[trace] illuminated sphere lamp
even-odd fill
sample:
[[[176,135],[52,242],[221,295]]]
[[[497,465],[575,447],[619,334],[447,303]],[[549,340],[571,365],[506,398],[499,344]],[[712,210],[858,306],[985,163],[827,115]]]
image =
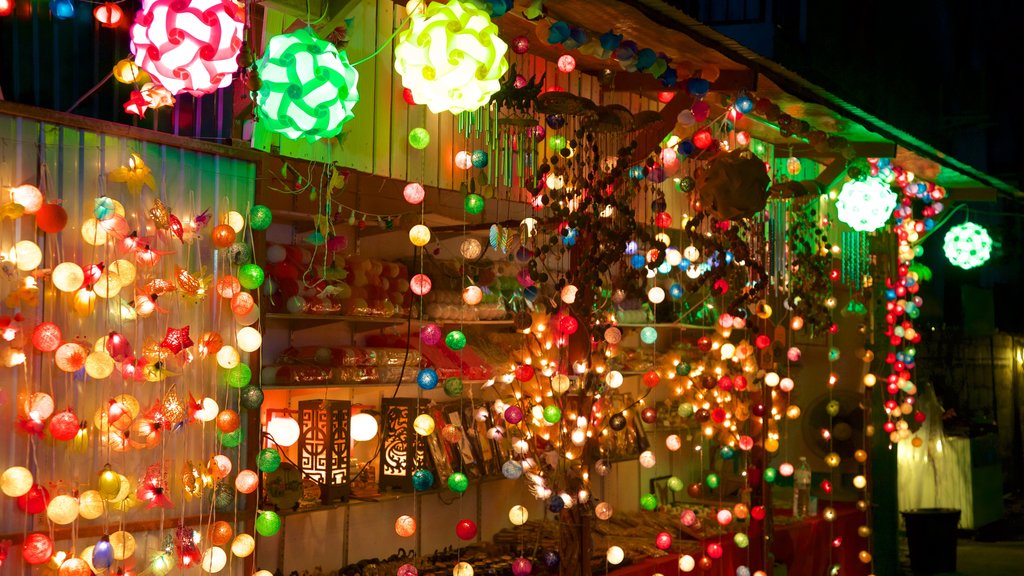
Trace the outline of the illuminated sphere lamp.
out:
[[[558,58],[557,65],[559,71],[567,74],[573,72],[576,67],[576,60],[572,55],[568,54],[564,54]]]
[[[53,542],[48,535],[41,533],[31,533],[25,537],[22,546],[22,557],[29,565],[39,565],[49,561],[54,551],[54,546]]]
[[[969,222],[965,222],[949,229],[944,237],[943,250],[950,263],[965,270],[972,269],[982,265],[991,258],[992,239],[987,230],[982,226]]]
[[[9,15],[13,12],[14,6],[14,0],[0,0],[0,17]]]
[[[273,37],[268,43],[264,56],[257,65],[262,84],[257,96],[260,123],[269,130],[280,133],[291,139],[303,137],[310,141],[337,136],[345,124],[354,117],[353,108],[359,100],[357,89],[358,73],[349,62],[345,51],[339,52],[334,44],[319,38],[308,28],[301,28],[294,32]]]
[[[50,2],[50,8],[51,14],[55,19],[62,20],[72,19],[75,15],[75,6],[72,0],[54,0]]]
[[[55,203],[44,203],[36,213],[36,224],[38,228],[47,233],[55,234],[61,231],[66,227],[68,219],[68,215],[64,208],[59,204]]]
[[[883,226],[892,214],[897,202],[897,194],[891,190],[890,186],[881,180],[873,178],[863,180],[852,180],[844,184],[841,190],[836,203],[839,219],[855,230],[861,232],[872,232]]]
[[[58,495],[51,499],[47,506],[47,518],[54,523],[60,525],[68,525],[75,521],[79,515],[79,503],[78,499],[68,495]]]
[[[622,548],[618,546],[612,546],[607,549],[606,554],[606,559],[609,564],[616,565],[620,564],[624,560],[625,556],[624,552]]]
[[[245,19],[245,8],[230,0],[144,0],[131,29],[131,48],[135,56],[135,63],[152,76],[155,81],[175,95],[186,92],[198,97],[228,86],[232,83],[232,76],[238,69],[237,58],[242,42],[242,31]]]
[[[9,258],[16,266],[18,270],[25,271],[31,271],[37,268],[42,262],[42,251],[36,243],[30,240],[23,240],[16,243],[11,249],[9,253]]]
[[[369,441],[377,436],[379,425],[372,414],[361,412],[353,415],[350,422],[352,439],[356,441]]]
[[[101,26],[108,28],[116,28],[124,21],[124,14],[122,10],[117,4],[110,2],[106,2],[97,6],[93,11],[94,18],[99,22]]]
[[[474,576],[474,571],[472,565],[463,561],[457,563],[453,569],[453,576]]]
[[[235,487],[238,492],[244,494],[250,494],[255,491],[259,483],[259,477],[253,470],[243,470],[236,476],[235,483]]]
[[[463,540],[471,540],[475,538],[478,532],[477,526],[475,522],[469,519],[462,519],[456,525],[456,535]]]
[[[41,208],[44,203],[44,198],[40,190],[34,185],[27,184],[9,188],[11,199],[13,202],[22,206],[25,214],[34,214]]]
[[[414,518],[408,515],[402,515],[397,518],[395,522],[395,531],[398,536],[403,537],[410,537],[414,535],[416,530],[416,522]]]
[[[435,420],[428,414],[420,414],[414,419],[413,426],[415,433],[421,436],[429,436],[435,430]]]
[[[301,430],[297,421],[290,416],[272,415],[267,426],[267,432],[276,444],[283,447],[288,447],[293,445],[297,442],[301,435]]]
[[[411,130],[408,137],[409,142],[412,147],[418,150],[422,150],[428,146],[430,142],[430,133],[424,128],[418,127]]]
[[[281,466],[281,457],[276,448],[264,448],[258,453],[257,462],[257,466],[261,472],[270,473],[275,471]]]
[[[486,12],[467,2],[451,0],[446,3],[437,2],[429,4],[422,14],[413,14],[408,28],[398,36],[395,52],[395,69],[402,77],[403,86],[411,91],[414,101],[425,104],[434,113],[448,111],[454,114],[475,110],[488,103],[492,95],[500,89],[500,81],[509,67],[504,56],[508,47],[498,35],[498,29]]]
[[[33,476],[30,470],[24,467],[18,466],[7,468],[0,476],[0,490],[7,496],[14,498],[20,497],[26,495],[31,490],[34,481]]]
[[[255,540],[251,535],[243,533],[237,535],[232,542],[231,547],[231,551],[236,557],[243,558],[247,557],[252,554],[255,548]]]
[[[421,203],[425,197],[425,191],[422,185],[415,182],[411,182],[406,185],[403,190],[403,197],[409,204],[416,205]]]
[[[256,531],[262,536],[267,537],[274,536],[280,530],[281,524],[281,517],[275,512],[267,510],[258,513],[255,523]]]
[[[430,230],[426,225],[420,224],[416,224],[409,230],[409,239],[412,244],[417,247],[422,247],[429,243],[431,236]]]

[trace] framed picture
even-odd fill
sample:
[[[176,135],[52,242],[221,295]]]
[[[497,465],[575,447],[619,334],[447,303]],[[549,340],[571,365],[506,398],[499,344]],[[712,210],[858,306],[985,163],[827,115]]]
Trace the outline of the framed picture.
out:
[[[670,475],[655,477],[650,479],[650,492],[656,495],[660,503],[668,505],[673,505],[682,503],[683,501],[680,496],[681,492],[675,492],[669,489],[668,481],[671,477]]]

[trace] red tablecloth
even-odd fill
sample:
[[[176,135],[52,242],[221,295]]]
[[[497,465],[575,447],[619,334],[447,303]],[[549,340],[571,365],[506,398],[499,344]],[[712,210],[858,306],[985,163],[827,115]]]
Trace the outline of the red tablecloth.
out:
[[[831,524],[819,516],[783,525],[777,524],[774,532],[775,540],[772,548],[777,563],[787,565],[789,575],[827,575],[830,564],[840,564],[842,576],[866,576],[870,570],[858,559],[859,552],[864,548],[865,540],[858,535],[858,529],[865,521],[864,514],[851,505],[835,504],[836,518]],[[839,542],[839,547],[833,547],[833,542]]]
[[[842,576],[867,576],[869,567],[859,561],[858,555],[862,547],[863,540],[857,533],[858,527],[864,523],[864,515],[852,506],[836,504],[837,517],[831,524],[819,516],[787,523],[777,523],[774,532],[775,539],[772,548],[776,564],[787,565],[788,573],[794,576],[827,576],[830,564],[839,563]],[[737,548],[730,534],[702,542],[702,548],[712,542],[720,542],[724,551],[722,558],[715,560],[709,573],[696,568],[694,574],[721,576],[735,576],[737,567],[747,565],[752,572],[763,565],[757,558],[755,547],[762,533],[761,529],[762,523],[753,522],[748,533],[750,545],[747,549]],[[613,572],[611,576],[649,576],[656,573],[677,574],[678,556],[671,555],[666,557],[646,560]],[[833,549],[832,542],[837,538],[841,538],[842,545]],[[699,555],[693,554],[696,560],[700,559]]]

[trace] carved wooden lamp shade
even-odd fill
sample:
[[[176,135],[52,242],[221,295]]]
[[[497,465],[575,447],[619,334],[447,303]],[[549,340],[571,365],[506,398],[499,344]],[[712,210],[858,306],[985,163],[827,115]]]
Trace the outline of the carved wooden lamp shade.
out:
[[[322,502],[326,503],[345,499],[349,493],[350,437],[351,403],[347,401],[337,400],[311,400],[299,402],[299,422],[302,432],[299,443],[299,465],[303,472],[320,483]]]
[[[382,414],[381,455],[379,487],[383,488],[390,487],[402,490],[412,490],[412,474],[419,468],[424,467],[425,451],[425,441],[417,442],[417,436],[413,429],[413,423],[422,406],[416,398],[383,398],[381,408]]]

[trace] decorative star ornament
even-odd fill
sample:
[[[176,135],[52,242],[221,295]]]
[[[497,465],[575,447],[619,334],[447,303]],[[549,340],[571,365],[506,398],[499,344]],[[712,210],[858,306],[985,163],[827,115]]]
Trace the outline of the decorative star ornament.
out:
[[[182,328],[168,328],[165,337],[159,346],[169,350],[175,355],[180,353],[181,351],[194,345],[189,335],[189,325]]]

